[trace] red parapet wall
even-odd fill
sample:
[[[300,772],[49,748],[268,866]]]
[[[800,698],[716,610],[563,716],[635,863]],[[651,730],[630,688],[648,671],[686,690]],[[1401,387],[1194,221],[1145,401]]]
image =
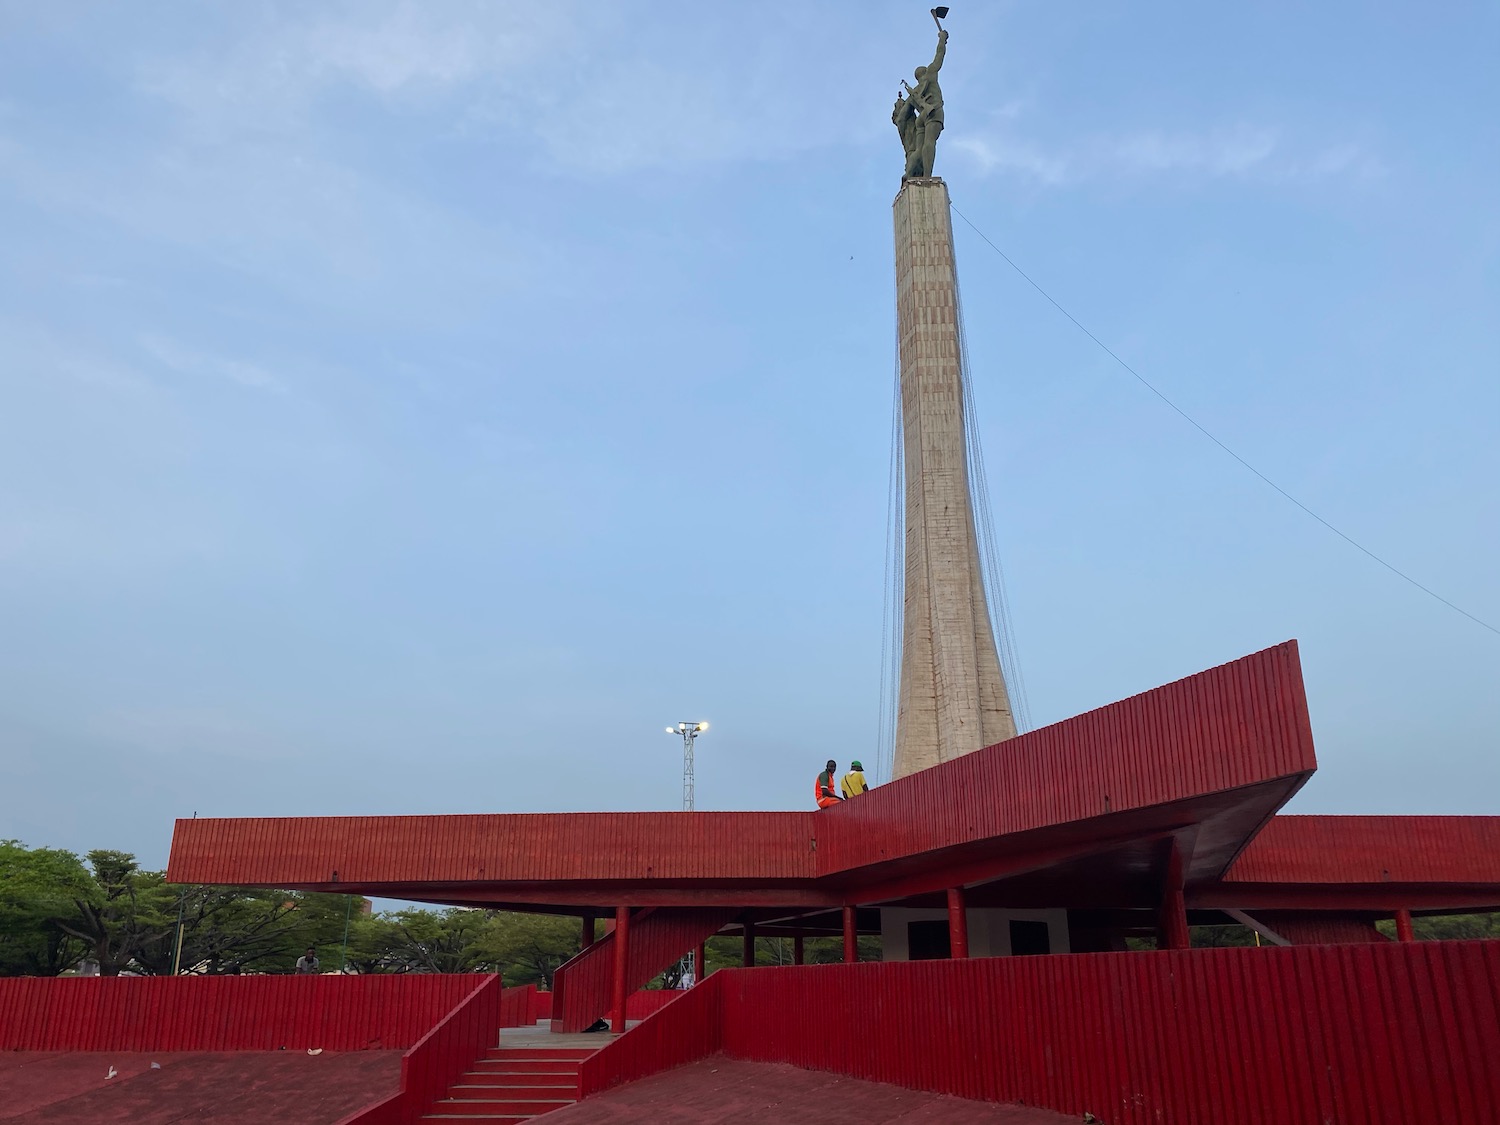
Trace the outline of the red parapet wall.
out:
[[[626,988],[633,993],[677,959],[718,931],[737,912],[731,908],[647,908],[631,918],[627,950],[629,961]],[[554,1030],[579,1033],[610,1011],[614,975],[615,935],[613,931],[584,949],[555,973],[552,1017]],[[634,1018],[627,998],[627,1018]]]
[[[1500,1120],[1500,941],[1118,953],[722,970],[585,1062],[580,1074],[585,1095],[723,1050],[734,1058],[780,1063],[978,1100],[1025,1103],[1118,1125],[1443,1125]]]
[[[412,1046],[473,991],[481,976],[405,974],[358,976],[207,976],[82,978],[17,978],[0,980],[0,1049],[40,1051],[215,1051],[325,1048],[329,1050],[402,1049]]]
[[[502,993],[500,1027],[529,1027],[552,1016],[553,993],[539,990],[535,984],[504,989]],[[682,990],[640,990],[627,997],[627,1019],[633,1021],[644,1020],[682,995]]]
[[[423,1117],[459,1076],[466,1072],[485,1051],[496,1044],[502,1016],[502,992],[499,975],[452,977],[470,984],[468,994],[403,1056],[399,1092],[361,1111],[342,1119],[337,1125],[419,1125]]]
[[[548,997],[544,1007],[550,1012],[550,995],[539,991],[535,984],[510,988],[504,988],[501,993],[499,1027],[522,1027],[534,1025],[543,1017],[543,997]]]
[[[829,875],[906,856],[990,838],[1310,773],[1316,764],[1296,641],[1291,641],[963,756],[871,790],[868,794],[818,814],[818,875]]]
[[[644,1020],[684,995],[690,990],[643,989],[633,993],[627,998],[626,1013],[628,1020]]]
[[[1389,885],[1410,884],[1428,887],[1438,884],[1500,885],[1500,817],[1458,816],[1375,816],[1281,815],[1272,818],[1225,874],[1224,883]]]
[[[580,1097],[586,1097],[612,1087],[700,1059],[721,1050],[723,1027],[720,980],[723,974],[716,972],[686,992],[664,993],[674,1001],[650,1015],[626,1034],[615,1039],[580,1064]]]
[[[478,881],[564,882],[690,878],[780,879],[813,877],[814,859],[810,844],[813,812],[725,812],[710,814],[654,812],[233,819],[201,818],[176,822],[167,875],[171,882],[255,884],[297,888]]]

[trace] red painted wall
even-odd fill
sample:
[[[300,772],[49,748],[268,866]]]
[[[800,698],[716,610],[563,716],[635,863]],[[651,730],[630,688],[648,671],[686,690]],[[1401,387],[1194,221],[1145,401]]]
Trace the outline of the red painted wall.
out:
[[[585,1097],[611,1087],[700,1059],[721,1050],[723,1033],[722,989],[719,982],[724,972],[715,972],[698,985],[684,992],[669,993],[676,1001],[644,1018],[643,1022],[624,1035],[614,1039],[580,1064],[580,1096]]]
[[[1293,784],[1316,766],[1295,641],[1277,646],[902,779],[826,812],[619,813],[181,820],[176,823],[168,875],[172,881],[286,887],[392,889],[404,897],[431,883],[473,884],[465,893],[488,894],[496,902],[543,902],[603,884],[656,888],[708,880],[726,897],[747,890],[820,893],[813,879],[1009,834],[1284,779]],[[788,781],[802,791],[817,770],[815,759],[805,775]]]
[[[476,1059],[498,1042],[498,1027],[502,1019],[502,993],[499,975],[446,978],[469,983],[470,992],[402,1057],[401,1086],[396,1094],[341,1120],[337,1125],[418,1125],[435,1102],[445,1095],[454,1081],[473,1066]]]
[[[1500,884],[1500,817],[1418,816],[1335,816],[1285,815],[1272,818],[1226,873],[1224,883],[1292,883],[1381,885],[1395,883],[1428,884]]]
[[[483,976],[405,974],[358,976],[278,976],[62,978],[0,978],[0,1049],[42,1051],[260,1050],[321,1048],[338,1050],[409,1048],[473,991]]]
[[[685,990],[641,990],[631,994],[627,999],[627,1020],[644,1020],[685,994]]]
[[[1208,950],[724,970],[596,1055],[582,1069],[587,1094],[722,1050],[733,1057],[793,1065],[969,1098],[1032,1104],[1075,1115],[1091,1112],[1109,1125],[1426,1125],[1500,1120],[1500,941]]]
[[[976,840],[1173,801],[1314,770],[1316,764],[1296,642],[1287,643],[1035,731],[877,788],[864,796],[819,814],[817,860],[819,876]]]
[[[662,908],[642,911],[632,917],[628,939],[629,975],[625,984],[632,993],[728,922],[736,911],[722,908]],[[614,972],[615,932],[609,933],[559,968],[553,981],[553,1028],[561,1032],[580,1032],[610,1010]],[[635,1018],[630,1009],[631,997],[627,997],[627,1018]]]
[[[501,1027],[514,1027],[529,1026],[552,1017],[553,993],[538,990],[536,984],[503,989],[501,1005]],[[627,997],[627,1019],[634,1021],[643,1020],[682,995],[682,991],[666,990],[640,990]]]
[[[284,887],[470,881],[499,882],[602,881],[689,878],[780,879],[813,877],[813,856],[809,841],[813,813],[714,813],[608,813],[216,819],[177,820],[167,875],[172,882],[252,884]]]

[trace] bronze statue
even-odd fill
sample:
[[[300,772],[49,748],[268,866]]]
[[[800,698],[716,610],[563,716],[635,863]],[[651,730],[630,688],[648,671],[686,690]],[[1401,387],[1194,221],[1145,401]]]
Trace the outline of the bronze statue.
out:
[[[922,141],[922,133],[915,102],[899,94],[892,115],[892,120],[898,130],[906,157],[905,169],[903,179],[921,175]]]
[[[902,83],[906,96],[898,96],[892,119],[901,137],[906,157],[905,178],[932,177],[936,144],[944,126],[943,98],[938,79],[938,73],[944,60],[948,32],[939,25],[938,43],[932,64],[915,68],[916,87]],[[933,9],[935,23],[948,12],[946,8]]]

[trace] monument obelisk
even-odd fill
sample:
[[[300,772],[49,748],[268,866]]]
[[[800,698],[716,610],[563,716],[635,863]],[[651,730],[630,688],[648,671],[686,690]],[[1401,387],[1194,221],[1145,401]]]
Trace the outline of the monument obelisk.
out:
[[[905,578],[903,642],[894,753],[894,777],[901,777],[1015,736],[1016,728],[1000,664],[983,581],[969,475],[957,283],[948,191],[944,182],[931,174],[937,139],[943,128],[943,101],[937,76],[944,60],[948,33],[941,26],[934,62],[915,71],[917,85],[898,98],[893,116],[908,159],[902,186],[894,202],[897,309],[905,470]],[[934,9],[936,21],[947,9]]]

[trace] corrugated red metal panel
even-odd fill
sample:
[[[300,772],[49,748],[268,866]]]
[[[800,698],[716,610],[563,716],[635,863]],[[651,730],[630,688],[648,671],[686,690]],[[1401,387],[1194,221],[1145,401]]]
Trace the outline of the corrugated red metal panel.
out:
[[[719,973],[714,973],[692,988],[678,995],[678,999],[583,1061],[580,1067],[580,1098],[603,1090],[708,1056],[721,1049],[723,1025]]]
[[[1257,910],[1253,916],[1256,922],[1262,923],[1273,933],[1294,945],[1323,945],[1389,941],[1367,917],[1329,912],[1306,911],[1294,912]]]
[[[776,880],[812,877],[811,813],[697,813],[663,812],[249,819],[200,819],[176,821],[168,873],[170,881],[288,887],[340,884],[650,880],[717,878]]]
[[[817,873],[825,875],[960,844],[1236,788],[1311,771],[1316,765],[1296,642],[1291,641],[873,789],[869,794],[817,815]]]
[[[707,979],[720,990],[722,1049],[736,1057],[801,1066],[969,1098],[1037,1105],[1072,1114],[1091,1112],[1110,1125],[1409,1125],[1500,1120],[1500,942],[1472,942],[1211,950],[722,970]],[[651,1072],[645,1043],[633,1052],[600,1053],[590,1075],[591,1090]],[[712,1042],[705,1011],[679,1002],[662,1012],[663,1025]],[[673,1063],[688,1046],[659,1038],[655,1048]]]
[[[325,1048],[335,1050],[406,1048],[414,1044],[476,987],[477,976],[408,974],[360,976],[252,976],[133,978],[17,978],[0,980],[0,1049],[46,1051],[209,1051]]]
[[[1351,816],[1283,815],[1272,818],[1226,873],[1224,883],[1382,884],[1387,883],[1500,884],[1500,817],[1426,816]]]
[[[340,1121],[337,1125],[418,1125],[435,1102],[446,1094],[453,1082],[468,1070],[487,1049],[497,1045],[502,1005],[502,994],[499,975],[448,978],[474,985],[461,1001],[403,1055],[401,1085],[398,1093]]]
[[[538,1021],[540,1004],[538,998],[540,994],[535,984],[502,989],[500,1011],[500,1027],[515,1027],[532,1026]]]
[[[632,993],[717,931],[734,917],[736,910],[720,908],[660,908],[641,911],[632,918],[628,937],[629,975],[625,987]],[[553,980],[553,1030],[579,1033],[608,1012],[611,1001],[614,967],[615,932],[610,932],[558,969]]]
[[[501,987],[499,975],[491,975],[408,1051],[402,1061],[402,1101],[399,1125],[417,1125],[437,1100],[445,1096],[452,1083],[470,1068],[486,1050],[498,1044]]]
[[[644,1020],[684,995],[688,990],[643,990],[632,993],[627,1000],[627,1019],[633,1021]]]
[[[1247,793],[1258,783],[1300,779],[1315,767],[1295,641],[1290,642],[904,779],[822,813],[732,813],[538,814],[430,817],[311,818],[257,821],[203,819],[177,822],[168,875],[172,881],[322,888],[350,887],[473,900],[473,887],[503,899],[503,887],[646,885],[656,889],[719,880],[700,894],[715,901],[734,901],[749,888],[790,895],[799,883],[812,895],[835,893],[812,886],[815,878],[1030,830],[1230,791]],[[1232,833],[1226,859],[1243,837]]]

